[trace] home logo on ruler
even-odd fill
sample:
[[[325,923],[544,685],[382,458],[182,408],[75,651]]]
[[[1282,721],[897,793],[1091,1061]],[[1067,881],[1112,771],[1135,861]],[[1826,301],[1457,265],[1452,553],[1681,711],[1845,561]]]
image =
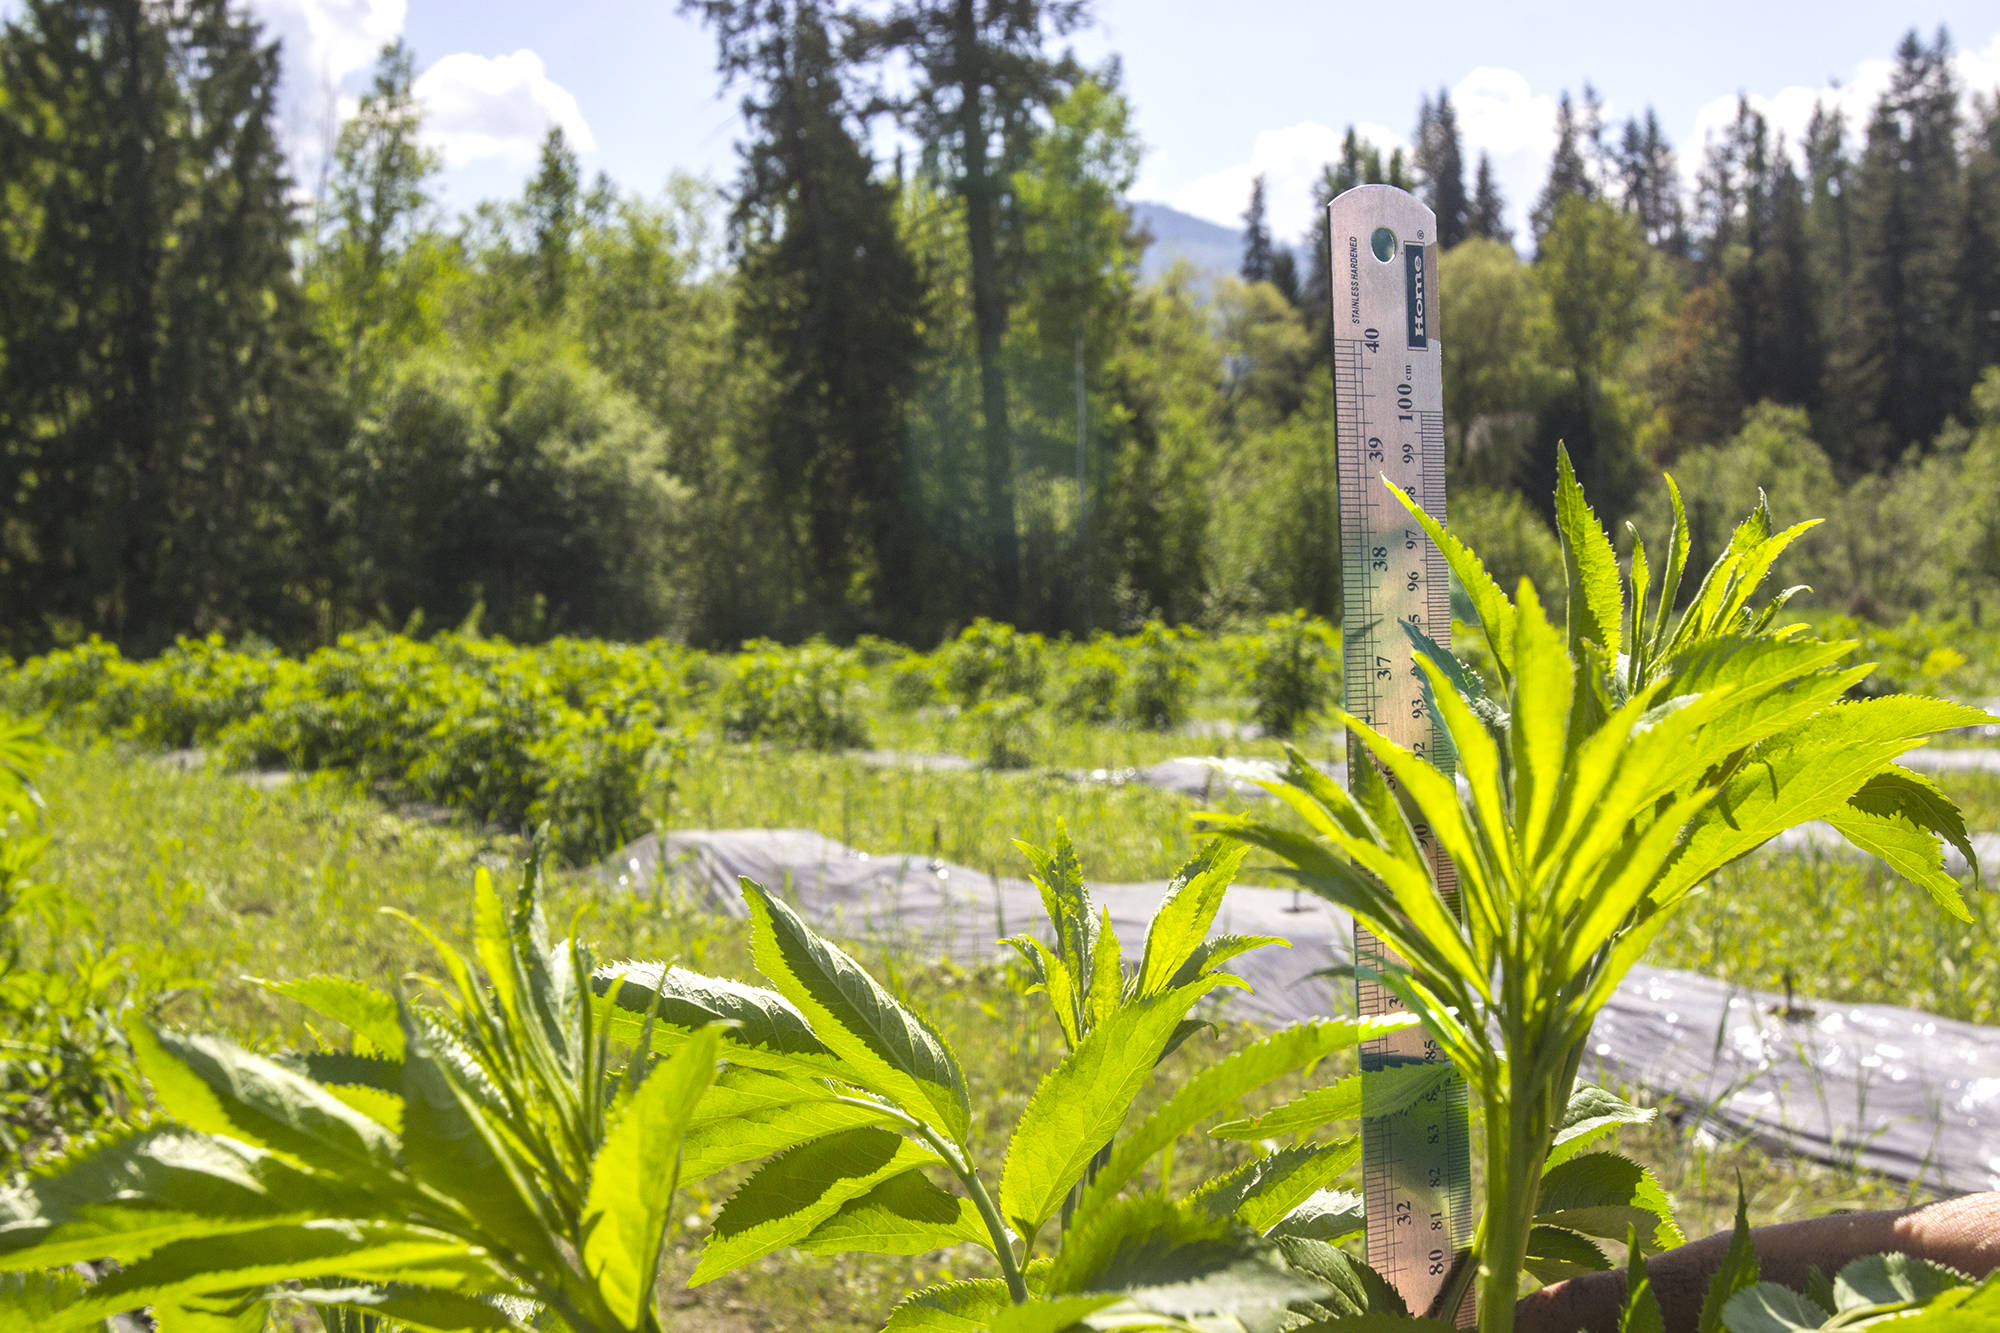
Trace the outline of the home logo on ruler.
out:
[[[1408,346],[1413,349],[1424,349],[1428,347],[1428,301],[1426,255],[1428,247],[1422,244],[1409,244],[1404,247],[1406,262]]]

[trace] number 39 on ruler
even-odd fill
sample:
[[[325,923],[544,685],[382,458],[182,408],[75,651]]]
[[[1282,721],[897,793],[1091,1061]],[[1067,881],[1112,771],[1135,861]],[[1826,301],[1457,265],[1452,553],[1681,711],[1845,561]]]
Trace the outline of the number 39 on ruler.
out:
[[[1449,575],[1441,555],[1381,483],[1386,476],[1442,523],[1445,516],[1441,349],[1435,334],[1435,219],[1430,209],[1401,189],[1365,185],[1343,194],[1329,205],[1332,270],[1345,708],[1396,742],[1448,770],[1451,758],[1430,715],[1403,624],[1414,625],[1440,644],[1450,644]],[[1465,1088],[1454,1077],[1405,1112],[1369,1117],[1364,1095],[1363,1180],[1369,1262],[1393,1284],[1414,1314],[1431,1308],[1471,1236],[1470,1161]],[[1371,933],[1355,928],[1358,1005],[1363,1016],[1399,1010],[1402,1005],[1371,976],[1399,963]],[[1414,1027],[1362,1046],[1363,1070],[1443,1059],[1435,1045]],[[1448,899],[1455,899],[1455,872],[1425,827],[1415,830]],[[1466,1325],[1472,1312],[1469,1299],[1442,1316]],[[1350,736],[1348,765],[1373,762]]]

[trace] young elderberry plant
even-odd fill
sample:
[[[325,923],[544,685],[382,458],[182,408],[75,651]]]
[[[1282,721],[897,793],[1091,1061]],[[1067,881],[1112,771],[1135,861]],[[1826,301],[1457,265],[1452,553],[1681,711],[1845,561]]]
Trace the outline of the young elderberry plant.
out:
[[[697,1286],[787,1246],[817,1256],[859,1251],[909,1256],[966,1244],[988,1253],[1000,1275],[915,1291],[887,1319],[891,1333],[960,1328],[1064,1329],[1086,1319],[1103,1328],[1259,1327],[1367,1310],[1394,1301],[1384,1284],[1329,1243],[1359,1226],[1359,1200],[1328,1187],[1359,1158],[1353,1137],[1286,1146],[1181,1196],[1166,1189],[1174,1145],[1197,1126],[1234,1111],[1249,1094],[1408,1019],[1320,1020],[1270,1033],[1186,1076],[1150,1114],[1133,1111],[1148,1085],[1173,1073],[1167,1058],[1202,1025],[1190,1011],[1217,989],[1245,984],[1222,965],[1271,939],[1208,936],[1244,849],[1209,845],[1178,873],[1149,925],[1137,966],[1126,961],[1108,914],[1093,906],[1066,835],[1050,850],[1027,849],[1048,914],[1048,936],[1011,939],[1046,992],[1066,1048],[1011,1127],[997,1174],[977,1142],[974,1091],[944,1034],[776,896],[745,880],[754,961],[769,990],[644,961],[602,968],[595,981],[634,1033],[650,1016],[654,1048],[669,1051],[689,1033],[722,1019],[725,1068],[690,1124],[681,1167],[686,1182],[758,1163],[718,1212],[690,1283]],[[1347,1088],[1348,1118],[1359,1115],[1360,1090]]]
[[[1854,644],[1822,641],[1778,616],[1797,588],[1754,603],[1775,560],[1811,523],[1776,531],[1764,505],[1749,515],[1684,606],[1679,597],[1691,542],[1680,500],[1660,583],[1652,585],[1645,546],[1636,539],[1625,571],[1562,455],[1556,505],[1567,581],[1565,626],[1557,628],[1527,580],[1510,600],[1474,554],[1399,490],[1389,487],[1441,550],[1471,601],[1495,676],[1490,682],[1413,628],[1413,659],[1464,784],[1348,713],[1338,716],[1372,760],[1352,766],[1350,793],[1294,752],[1287,772],[1268,785],[1303,820],[1304,828],[1255,816],[1204,815],[1207,827],[1277,854],[1290,878],[1351,912],[1404,962],[1381,974],[1462,1073],[1482,1113],[1486,1203],[1473,1243],[1480,1329],[1509,1331],[1550,1163],[1595,1017],[1675,911],[1716,872],[1797,826],[1819,819],[1927,890],[1946,913],[1969,920],[1956,880],[1944,869],[1943,842],[1974,860],[1960,811],[1934,782],[1894,762],[1933,734],[1993,720],[1964,704],[1923,697],[1845,698],[1872,668],[1849,662]],[[1460,911],[1447,909],[1416,830],[1427,827],[1457,870]],[[1615,1174],[1593,1184],[1580,1218],[1616,1200]],[[1562,1244],[1595,1246],[1580,1234]]]
[[[588,995],[589,956],[573,938],[551,942],[537,903],[538,860],[511,905],[478,873],[473,930],[483,981],[465,959],[431,935],[448,979],[425,1001],[326,976],[266,984],[352,1031],[354,1047],[274,1060],[217,1037],[136,1027],[133,1042],[162,1116],[105,1136],[0,1194],[0,1274],[24,1275],[0,1289],[0,1326],[55,1333],[96,1328],[118,1313],[149,1306],[162,1328],[263,1327],[265,1308],[276,1299],[325,1310],[328,1328],[527,1330],[555,1321],[577,1333],[662,1333],[655,1288],[675,1190],[682,1133],[717,1072],[718,1032],[691,1029],[669,1058],[640,1057],[614,1068],[603,1007]],[[109,1275],[83,1287],[71,1266],[111,1260]]]

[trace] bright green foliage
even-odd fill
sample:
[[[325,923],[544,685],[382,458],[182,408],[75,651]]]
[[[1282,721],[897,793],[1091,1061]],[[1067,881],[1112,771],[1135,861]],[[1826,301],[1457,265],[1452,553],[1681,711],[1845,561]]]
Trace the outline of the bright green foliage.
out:
[[[1354,1138],[1304,1143],[1258,1159],[1187,1199],[1171,1195],[1168,1163],[1175,1141],[1265,1085],[1408,1020],[1311,1023],[1273,1033],[1195,1073],[1143,1121],[1129,1125],[1133,1106],[1173,1052],[1204,1026],[1189,1013],[1204,994],[1241,981],[1219,970],[1230,957],[1275,941],[1209,937],[1242,852],[1210,844],[1177,875],[1150,925],[1139,965],[1128,967],[1108,916],[1093,904],[1066,836],[1049,850],[1025,847],[1048,915],[1047,935],[1011,938],[1048,998],[1067,1053],[1030,1097],[1009,1136],[997,1190],[989,1190],[972,1136],[975,1093],[938,1030],[779,899],[746,880],[754,958],[771,991],[642,962],[602,969],[593,983],[610,999],[613,1029],[670,1050],[718,1020],[727,1068],[696,1112],[685,1143],[688,1176],[762,1160],[721,1210],[692,1280],[702,1283],[785,1245],[822,1255],[854,1250],[903,1255],[974,1242],[997,1258],[1003,1277],[917,1292],[894,1311],[889,1329],[1062,1327],[1102,1305],[1107,1327],[1157,1327],[1161,1317],[1266,1310],[1327,1295],[1326,1278],[1289,1262],[1275,1242],[1289,1225],[1301,1245],[1319,1245],[1353,1209],[1323,1187],[1357,1158]],[[1142,1194],[1128,1189],[1155,1160],[1162,1164],[1159,1188]]]
[[[1858,1328],[1893,1323],[1898,1330],[1968,1330],[1989,1328],[2000,1321],[2000,1279],[1990,1278],[1976,1285],[1964,1273],[1898,1252],[1856,1258],[1840,1270],[1829,1289],[1801,1294],[1774,1283],[1760,1282],[1737,1291],[1721,1306],[1721,1326],[1729,1333],[1801,1333],[1805,1330]]]
[[[723,733],[732,740],[761,740],[789,746],[822,750],[843,749],[867,744],[867,732],[851,698],[858,667],[849,657],[819,641],[791,651],[765,640],[745,645],[744,654],[737,658],[718,694]]]
[[[1250,688],[1255,700],[1255,718],[1268,734],[1288,737],[1313,720],[1332,700],[1340,682],[1332,667],[1337,660],[1337,644],[1326,623],[1300,612],[1270,617],[1247,662]]]
[[[653,1295],[685,1136],[716,1073],[718,1029],[699,1025],[667,1060],[641,1053],[621,1074],[610,1067],[611,1028],[583,986],[590,958],[574,940],[550,941],[537,904],[538,864],[531,864],[516,899],[504,902],[482,870],[475,892],[475,935],[483,982],[464,958],[440,944],[442,1005],[420,1004],[323,978],[273,986],[356,1031],[358,1049],[279,1059],[257,1055],[225,1040],[150,1028],[134,1031],[139,1060],[165,1119],[95,1141],[0,1197],[0,1268],[15,1273],[109,1258],[118,1271],[38,1316],[40,1329],[83,1329],[116,1312],[151,1303],[157,1310],[239,1308],[277,1297],[433,1328],[518,1329],[543,1308],[580,1333],[661,1329]],[[4,1301],[46,1300],[33,1285]]]
[[[139,1099],[136,1075],[120,1025],[132,998],[124,970],[126,950],[102,948],[70,967],[48,965],[51,943],[65,935],[94,934],[97,926],[77,901],[41,870],[50,846],[42,800],[32,775],[51,752],[38,726],[0,714],[0,1162],[10,1169],[52,1139],[89,1130],[126,1112]]]
[[[940,684],[947,698],[967,708],[988,698],[1013,695],[1039,699],[1047,674],[1047,645],[1041,635],[1017,631],[1013,626],[979,618],[941,650]]]
[[[1573,1157],[1543,1175],[1594,1017],[1675,909],[1717,870],[1799,824],[1825,818],[1859,845],[1917,873],[1946,912],[1966,914],[1955,881],[1943,872],[1940,838],[1971,850],[1950,800],[1893,761],[1934,733],[1989,720],[1976,708],[1910,696],[1843,702],[1869,668],[1844,665],[1852,647],[1776,621],[1787,595],[1752,605],[1775,559],[1803,528],[1774,532],[1767,511],[1752,513],[1689,597],[1680,598],[1689,539],[1678,523],[1656,585],[1642,544],[1623,575],[1563,459],[1556,507],[1569,579],[1567,633],[1552,625],[1530,584],[1508,600],[1474,556],[1405,498],[1447,557],[1474,606],[1497,679],[1487,684],[1427,640],[1414,656],[1465,786],[1352,717],[1341,718],[1374,762],[1356,765],[1350,797],[1297,756],[1272,789],[1306,822],[1306,831],[1250,817],[1205,816],[1208,826],[1279,854],[1291,878],[1349,910],[1409,965],[1382,978],[1423,1020],[1484,1107],[1489,1205],[1483,1232],[1482,1328],[1510,1328],[1515,1287],[1542,1191],[1566,1205],[1552,1221],[1602,1236],[1636,1223],[1650,1244],[1673,1235],[1647,1221],[1664,1202],[1631,1165],[1596,1153]],[[1460,911],[1446,909],[1412,828],[1427,825],[1459,871]]]

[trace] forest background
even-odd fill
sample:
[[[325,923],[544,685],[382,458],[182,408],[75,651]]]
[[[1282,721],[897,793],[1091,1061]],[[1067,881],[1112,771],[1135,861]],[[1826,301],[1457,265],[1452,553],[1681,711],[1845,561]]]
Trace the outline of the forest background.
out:
[[[1141,156],[1116,62],[1086,68],[1069,49],[1092,15],[1082,0],[685,0],[707,26],[748,128],[736,178],[722,189],[679,177],[655,195],[584,180],[572,145],[551,129],[523,194],[447,217],[405,47],[391,46],[315,182],[293,180],[276,122],[282,50],[229,0],[28,0],[0,31],[0,649],[22,653],[100,633],[137,653],[213,630],[302,648],[363,624],[680,639],[698,645],[877,633],[927,645],[981,614],[1051,633],[1131,629],[1152,616],[1213,627],[1289,608],[1338,612],[1327,244],[1298,255],[1274,239],[1311,221],[1273,218],[1253,191],[1238,276],[1215,281],[1182,267],[1145,281],[1129,193]],[[1450,96],[1420,97],[1413,153],[1382,152],[1352,132],[1315,193],[1381,180],[1415,189],[1438,212],[1452,523],[1509,578],[1560,578],[1547,515],[1560,439],[1607,518],[1663,526],[1662,467],[1694,497],[1697,542],[1712,547],[1763,485],[1781,519],[1837,517],[1799,563],[1821,606],[1878,618],[1982,619],[2000,583],[2000,92],[1959,87],[1945,32],[1904,38],[1888,88],[1863,125],[1825,105],[1791,146],[1750,106],[1703,145],[1692,193],[1655,115],[1610,124],[1591,88],[1559,103],[1556,149],[1525,235],[1511,236],[1489,162],[1467,162]],[[914,151],[882,161],[870,149],[888,123]]]

